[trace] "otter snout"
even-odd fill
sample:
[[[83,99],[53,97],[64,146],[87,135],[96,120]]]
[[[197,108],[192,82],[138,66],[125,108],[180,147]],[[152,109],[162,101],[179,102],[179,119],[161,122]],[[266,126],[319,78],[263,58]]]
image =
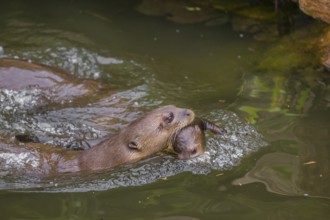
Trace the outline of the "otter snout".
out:
[[[195,114],[192,110],[188,109],[184,109],[182,113],[182,116],[188,118],[190,122],[189,121],[189,125],[194,119],[195,118]]]
[[[183,160],[187,160],[195,157],[196,156],[192,156],[189,152],[190,151],[182,151],[181,149],[177,148],[173,148],[174,153],[177,155],[178,159]]]
[[[190,156],[188,152],[184,151],[182,151],[182,149],[176,145],[174,145],[173,148],[174,153],[178,155],[176,156],[181,160],[186,160],[190,158]]]

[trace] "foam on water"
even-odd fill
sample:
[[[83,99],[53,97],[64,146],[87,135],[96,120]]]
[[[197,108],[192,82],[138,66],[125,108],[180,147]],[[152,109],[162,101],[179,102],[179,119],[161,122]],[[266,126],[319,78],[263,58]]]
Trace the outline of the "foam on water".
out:
[[[40,103],[41,90],[28,90],[18,91],[0,90],[0,134],[7,136],[18,134],[29,133],[47,139],[47,143],[59,146],[67,146],[68,138],[72,137],[80,139],[95,139],[117,131],[124,126],[138,117],[142,114],[141,107],[148,108],[159,105],[159,101],[148,100],[148,89],[144,84],[131,89],[116,93],[113,95],[99,100],[94,103],[90,103],[85,106],[77,107],[64,107],[58,104],[57,108],[52,108],[46,111],[37,107],[44,105]]]
[[[18,169],[26,167],[27,163],[28,164],[33,167],[36,168],[39,166],[39,159],[35,156],[32,154],[28,152],[18,153],[9,153],[5,152],[7,153],[0,153],[0,160],[2,167],[2,169],[8,170],[9,169]]]
[[[0,111],[3,112],[19,112],[17,111],[25,112],[34,108],[41,105],[44,101],[44,100],[49,98],[44,95],[42,90],[36,86],[28,88],[25,90],[18,91],[5,89],[0,89]]]

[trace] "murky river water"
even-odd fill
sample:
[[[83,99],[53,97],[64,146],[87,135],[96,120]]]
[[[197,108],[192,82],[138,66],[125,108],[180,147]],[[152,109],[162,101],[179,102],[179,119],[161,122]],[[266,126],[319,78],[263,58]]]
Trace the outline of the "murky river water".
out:
[[[330,151],[329,76],[324,70],[309,68],[284,69],[258,68],[270,46],[277,43],[261,43],[254,40],[252,36],[233,31],[230,25],[207,27],[203,25],[179,25],[160,18],[145,16],[135,11],[133,7],[137,2],[122,1],[114,3],[103,1],[90,2],[78,1],[49,2],[41,1],[9,1],[0,6],[0,56],[25,59],[64,69],[78,77],[95,79],[102,82],[107,89],[92,99],[61,103],[40,109],[36,106],[42,92],[35,88],[21,92],[0,89],[0,137],[9,138],[16,133],[33,132],[51,143],[60,145],[71,136],[91,139],[114,133],[144,112],[160,105],[171,104],[192,109],[199,115],[224,126],[228,132],[222,137],[207,135],[207,153],[191,161],[179,161],[171,155],[161,154],[134,165],[116,170],[112,173],[42,179],[13,175],[2,167],[0,183],[0,203],[1,219],[313,219],[327,219],[330,215]]]

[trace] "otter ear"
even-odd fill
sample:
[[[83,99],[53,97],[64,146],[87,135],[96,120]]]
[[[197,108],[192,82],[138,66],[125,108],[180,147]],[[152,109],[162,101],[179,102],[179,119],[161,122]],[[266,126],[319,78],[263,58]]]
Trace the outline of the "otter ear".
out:
[[[169,124],[173,121],[174,117],[174,113],[172,112],[169,113],[169,114],[163,117],[163,121],[165,124]]]
[[[128,147],[133,150],[139,150],[140,148],[140,147],[136,141],[131,141],[128,143]]]
[[[172,123],[172,122],[174,118],[174,114],[175,113],[171,112],[170,113],[164,116],[163,117],[161,123],[159,125],[159,129],[161,129],[165,126],[171,123]]]

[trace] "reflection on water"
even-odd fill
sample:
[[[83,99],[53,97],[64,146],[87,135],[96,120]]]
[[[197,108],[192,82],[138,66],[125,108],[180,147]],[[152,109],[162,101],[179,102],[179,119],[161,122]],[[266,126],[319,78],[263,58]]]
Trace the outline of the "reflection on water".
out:
[[[88,176],[63,176],[52,180],[33,177],[15,177],[2,172],[1,185],[0,198],[1,212],[4,219],[21,218],[50,219],[67,218],[88,219],[122,217],[136,219],[141,215],[146,219],[217,219],[221,218],[230,219],[327,219],[329,215],[329,199],[329,190],[329,76],[319,68],[308,66],[300,67],[295,61],[293,69],[288,61],[284,72],[281,65],[274,70],[264,66],[256,70],[262,56],[270,45],[255,42],[248,34],[231,31],[227,24],[214,27],[207,27],[200,25],[180,25],[142,15],[133,10],[135,2],[122,1],[114,3],[100,0],[93,3],[82,1],[42,4],[42,9],[27,1],[14,0],[3,4],[0,9],[0,56],[21,58],[61,68],[80,78],[93,78],[106,85],[106,89],[92,99],[38,108],[42,100],[48,101],[38,88],[17,92],[0,88],[0,135],[6,139],[17,133],[34,133],[45,138],[50,143],[61,146],[70,137],[93,139],[114,133],[148,110],[164,104],[171,104],[191,108],[199,115],[224,126],[229,132],[221,137],[207,135],[207,152],[202,156],[190,161],[180,161],[164,153],[108,174],[92,174]],[[281,48],[288,48],[277,42],[273,43]],[[296,42],[289,35],[289,44]],[[266,61],[272,61],[272,52]],[[40,191],[51,191],[54,193],[40,193]],[[301,56],[297,52],[294,57]]]
[[[269,191],[285,195],[292,195],[322,197],[329,198],[330,194],[328,182],[329,184],[329,126],[328,122],[329,114],[325,112],[317,112],[318,116],[313,113],[309,118],[297,123],[293,129],[294,136],[291,136],[293,142],[298,148],[298,154],[292,154],[292,152],[284,153],[274,153],[266,154],[258,160],[256,166],[246,174],[243,178],[237,179],[232,183],[235,185],[240,185],[255,182],[260,182],[264,183]]]
[[[233,182],[234,185],[241,185],[257,181],[264,183],[269,191],[286,195],[301,195],[308,194],[303,192],[296,184],[298,173],[298,160],[297,156],[287,154],[279,153],[271,153],[273,154],[268,154],[259,159],[255,167],[244,176],[244,178],[238,179]]]
[[[329,78],[327,74],[321,71],[308,69],[306,72],[295,73],[279,74],[270,73],[262,75],[256,74],[247,77],[242,87],[240,98],[242,101],[237,103],[240,110],[248,114],[249,121],[258,125],[268,140],[274,141],[273,146],[276,152],[265,155],[258,160],[255,167],[248,172],[244,177],[237,179],[233,182],[236,185],[258,182],[264,183],[269,191],[285,195],[303,195],[329,198],[329,188],[328,184],[329,176],[329,149],[328,124],[324,124],[328,117],[329,113],[326,109],[328,101],[325,95],[328,93],[328,88]],[[277,151],[285,151],[282,153]]]

